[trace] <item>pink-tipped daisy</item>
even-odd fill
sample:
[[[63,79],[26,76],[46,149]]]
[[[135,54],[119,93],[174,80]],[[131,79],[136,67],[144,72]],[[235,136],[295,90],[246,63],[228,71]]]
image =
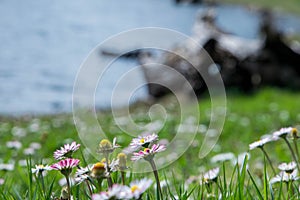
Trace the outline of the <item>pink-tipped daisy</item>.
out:
[[[134,149],[138,149],[142,147],[147,148],[148,148],[150,144],[151,144],[155,141],[158,140],[158,135],[154,133],[153,134],[144,136],[140,136],[137,138],[132,139],[131,144],[130,142],[130,147]]]
[[[56,163],[52,165],[51,166],[52,169],[61,171],[61,173],[65,175],[66,176],[67,176],[71,173],[72,169],[73,168],[77,166],[79,164],[80,160],[71,158],[67,158],[67,159],[62,160],[57,163]]]
[[[66,144],[62,147],[61,148],[61,149],[55,151],[54,154],[54,158],[57,160],[59,160],[67,158],[71,158],[71,157],[73,153],[74,152],[79,149],[80,145],[80,144],[75,143],[77,142],[73,142],[70,144]]]
[[[42,165],[43,164],[39,165],[35,165],[35,166],[36,167],[31,169],[32,173],[34,173],[38,176],[40,174],[45,175],[44,172],[52,170],[52,169],[51,167],[47,165]]]
[[[153,159],[153,158],[156,153],[164,151],[167,148],[163,145],[157,144],[153,144],[151,148],[145,148],[145,149],[138,152],[133,153],[133,156],[131,158],[132,161],[136,161],[143,158],[146,160],[150,160]]]

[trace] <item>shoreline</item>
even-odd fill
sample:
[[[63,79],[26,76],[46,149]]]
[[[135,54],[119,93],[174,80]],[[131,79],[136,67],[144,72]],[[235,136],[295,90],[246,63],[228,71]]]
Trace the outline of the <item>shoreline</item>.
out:
[[[244,93],[241,91],[233,89],[226,90],[227,101],[233,100],[241,98],[254,98],[265,93],[270,93],[273,95],[283,93],[286,95],[300,95],[300,91],[297,91],[289,88],[269,87],[263,87],[251,93]],[[57,117],[69,117],[73,118],[73,111],[68,112],[54,113],[47,113],[35,114],[31,113],[21,114],[20,115],[16,114],[4,114],[0,113],[0,123],[7,121],[7,120],[12,121],[20,121],[24,122],[29,121],[36,118],[39,119],[51,119]],[[157,101],[149,99],[148,101],[138,101],[128,106],[129,110],[133,112],[137,112],[138,110],[147,108],[158,103],[166,107],[170,102],[176,101],[172,95],[168,95],[163,97]],[[103,115],[108,116],[113,115],[110,108],[105,109],[103,108],[96,108],[96,112],[98,117]],[[200,107],[202,102],[206,103],[210,102],[210,99],[207,93],[206,93],[198,99]],[[121,107],[117,110],[123,110],[127,107]]]

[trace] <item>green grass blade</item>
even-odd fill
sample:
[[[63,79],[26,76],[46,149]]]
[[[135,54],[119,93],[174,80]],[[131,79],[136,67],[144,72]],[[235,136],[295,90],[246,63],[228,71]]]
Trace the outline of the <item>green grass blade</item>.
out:
[[[231,192],[233,187],[234,178],[235,174],[238,169],[238,164],[236,164],[232,173],[229,185],[229,192]]]
[[[48,190],[47,199],[51,199],[51,196],[53,188],[56,178],[57,177],[54,177],[50,185]]]
[[[168,192],[168,193],[172,199],[176,199],[174,195],[172,194],[169,183],[167,180],[168,180],[165,173],[162,174],[164,174],[164,178],[166,181],[166,185]]]
[[[225,163],[224,161],[222,165],[223,173],[223,190],[224,192],[223,197],[225,195],[226,196],[227,187],[226,172]]]
[[[28,180],[28,186],[29,194],[29,198],[30,200],[33,199],[33,192],[32,183],[33,177],[32,179],[33,175],[31,169],[32,168],[32,164],[31,157],[30,157],[26,160],[27,164]]]
[[[256,183],[251,174],[249,170],[247,170],[249,176],[252,183],[253,184],[256,191],[257,195],[260,200],[263,200],[263,197]]]
[[[267,200],[268,198],[268,184],[269,186],[268,181],[267,174],[266,165],[266,161],[264,156],[264,183],[263,181],[264,187],[263,189],[264,193],[264,199]]]
[[[247,163],[248,159],[248,155],[246,155],[243,162],[242,167],[242,169],[240,173],[237,174],[239,174],[239,178],[238,182],[239,181],[238,185],[239,191],[238,189],[239,193],[239,198],[242,199],[244,198],[244,188],[245,178]]]

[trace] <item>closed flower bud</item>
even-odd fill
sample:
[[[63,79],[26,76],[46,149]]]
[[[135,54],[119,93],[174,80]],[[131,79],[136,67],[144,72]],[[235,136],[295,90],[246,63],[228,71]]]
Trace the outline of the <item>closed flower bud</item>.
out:
[[[101,141],[99,145],[100,148],[105,149],[111,149],[112,147],[112,145],[110,141],[106,139],[105,139],[101,140]]]
[[[127,161],[127,157],[125,153],[119,153],[117,157],[118,157],[119,163],[119,167],[121,171],[125,171],[123,170],[127,169],[127,164],[126,166]]]
[[[299,137],[298,134],[298,130],[295,128],[294,128],[291,130],[291,134],[294,139],[297,139]]]
[[[116,144],[116,139],[115,137],[112,144],[109,140],[105,139],[102,139],[99,144],[99,146],[97,152],[100,153],[104,154],[106,156],[114,151],[115,149],[120,147],[120,146]]]

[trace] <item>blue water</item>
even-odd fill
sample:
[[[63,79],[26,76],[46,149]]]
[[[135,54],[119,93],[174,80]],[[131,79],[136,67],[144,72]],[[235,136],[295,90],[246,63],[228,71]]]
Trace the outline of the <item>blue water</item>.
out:
[[[150,26],[169,28],[190,35],[193,24],[199,8],[202,10],[206,8],[186,5],[178,6],[170,0],[137,0],[123,1],[111,0],[107,1],[95,0],[86,1],[82,0],[67,1],[55,0],[43,0],[39,1],[33,0],[22,1],[16,0],[0,0],[0,7],[0,114],[23,114],[27,113],[34,114],[64,112],[71,112],[72,88],[80,65],[88,54],[98,43],[115,34],[129,29]],[[240,7],[223,6],[217,8],[218,24],[230,32],[250,38],[257,37],[258,18],[255,14]],[[99,91],[101,98],[97,103],[97,107],[108,106],[110,101],[110,92],[113,87],[113,82],[118,78],[117,74],[133,66],[127,61],[121,61],[116,63],[124,67],[108,75]],[[292,20],[283,18],[280,22],[286,26],[282,28],[300,32],[300,23],[296,18]],[[142,88],[136,98],[140,98],[146,96],[146,89]],[[142,81],[142,74],[136,81]],[[122,104],[122,96],[119,103]]]

